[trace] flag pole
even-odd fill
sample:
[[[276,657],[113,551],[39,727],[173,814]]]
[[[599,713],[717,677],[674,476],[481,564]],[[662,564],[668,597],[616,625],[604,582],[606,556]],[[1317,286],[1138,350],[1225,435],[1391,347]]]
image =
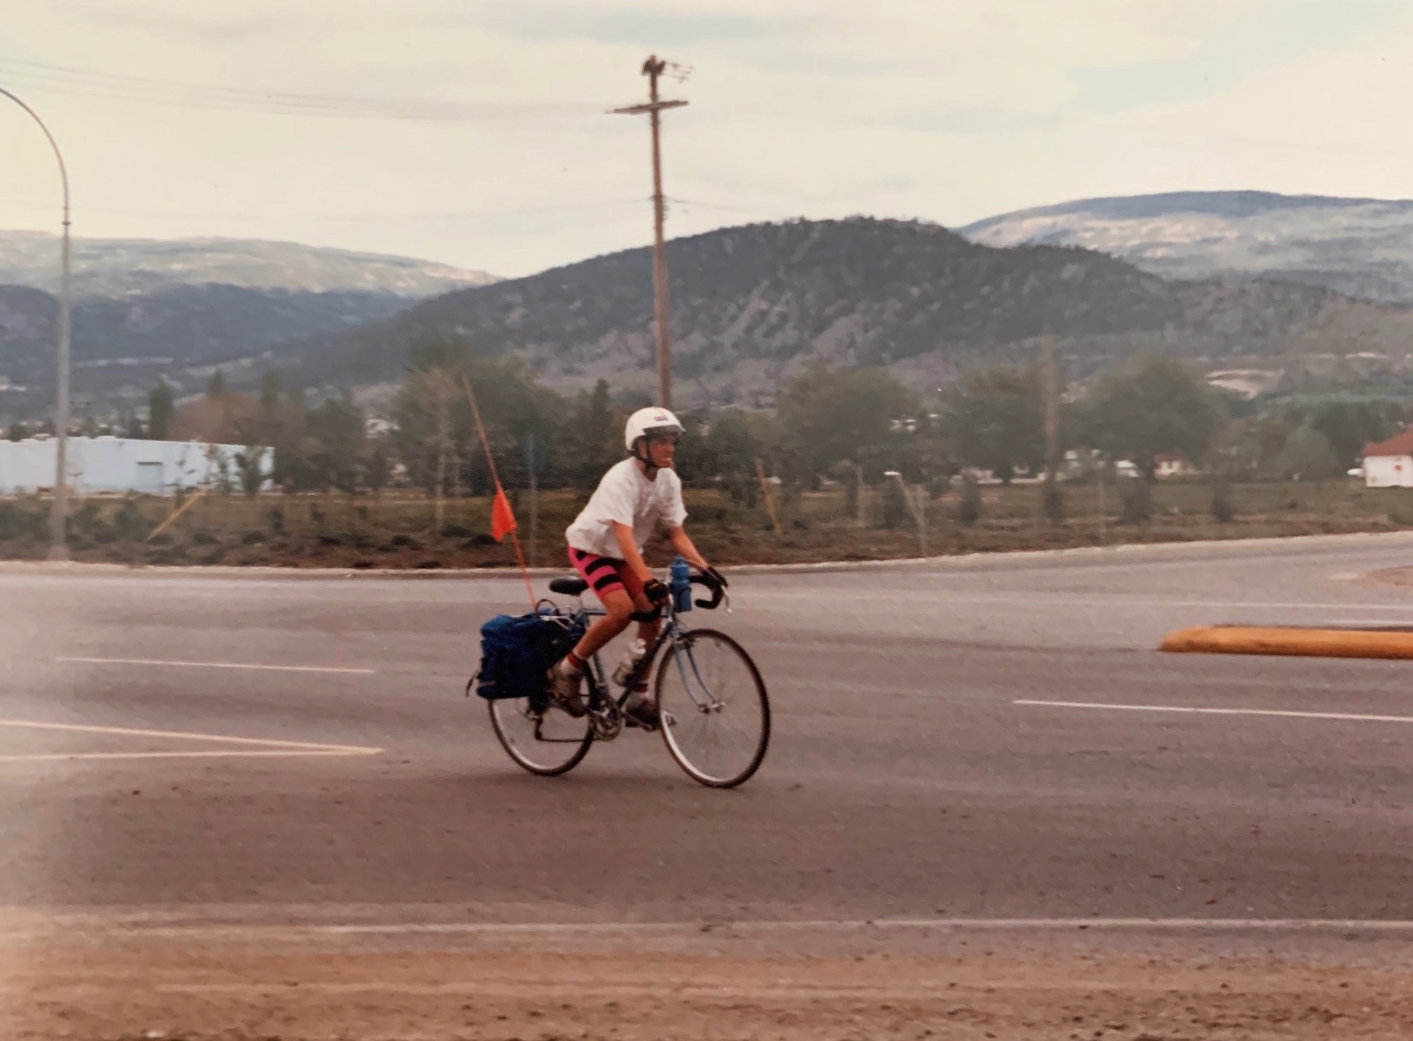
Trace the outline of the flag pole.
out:
[[[497,497],[504,498],[504,493],[476,400],[467,376],[463,373],[462,384],[471,407],[475,424],[486,455],[489,469],[495,488]],[[511,537],[518,565],[522,574],[533,612],[537,603],[530,577],[518,536],[516,527],[512,527],[509,533]]]

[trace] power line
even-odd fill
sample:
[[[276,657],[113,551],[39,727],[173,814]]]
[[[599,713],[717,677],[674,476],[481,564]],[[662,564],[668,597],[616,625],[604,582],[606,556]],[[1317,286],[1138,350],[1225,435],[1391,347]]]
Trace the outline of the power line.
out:
[[[607,200],[569,204],[515,208],[498,208],[460,211],[456,210],[416,213],[369,213],[321,214],[304,211],[219,211],[201,210],[183,211],[152,209],[110,209],[99,206],[85,208],[90,215],[113,217],[134,217],[175,220],[201,219],[205,220],[260,221],[297,218],[302,221],[325,223],[420,222],[444,222],[489,220],[596,210],[605,211],[640,205],[644,201],[640,198]],[[49,201],[38,197],[26,199],[0,197],[0,204],[16,205],[26,208],[48,205]]]
[[[52,64],[2,59],[0,69],[6,81],[50,91],[76,93],[113,100],[124,100],[194,108],[344,118],[455,122],[522,119],[535,115],[550,118],[588,115],[598,111],[597,105],[550,102],[503,102],[419,100],[323,95],[212,85],[118,74]]]
[[[675,197],[671,197],[666,201],[682,206],[738,213],[753,216],[765,216],[765,211],[758,209],[746,208],[724,204],[711,203]]]

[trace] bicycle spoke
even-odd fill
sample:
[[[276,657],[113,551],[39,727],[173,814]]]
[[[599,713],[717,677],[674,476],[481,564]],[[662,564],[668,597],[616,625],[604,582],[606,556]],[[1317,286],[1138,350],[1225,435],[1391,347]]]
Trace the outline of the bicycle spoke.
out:
[[[488,702],[493,727],[497,737],[511,758],[521,766],[533,773],[551,775],[566,772],[579,762],[587,752],[593,737],[588,717],[575,718],[560,708],[551,706],[541,711],[527,699],[502,699]]]
[[[740,783],[754,773],[764,755],[769,735],[769,707],[762,681],[746,653],[728,637],[711,630],[693,630],[669,650],[659,669],[657,686],[660,709],[664,714],[663,736],[672,755],[689,775],[703,784],[728,788]]]

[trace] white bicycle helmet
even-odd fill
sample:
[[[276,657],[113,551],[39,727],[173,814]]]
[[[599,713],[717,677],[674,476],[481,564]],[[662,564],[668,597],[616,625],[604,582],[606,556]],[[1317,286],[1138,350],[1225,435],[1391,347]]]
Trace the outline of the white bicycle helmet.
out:
[[[640,438],[652,434],[671,432],[681,435],[686,430],[673,413],[665,408],[650,407],[638,410],[628,418],[625,428],[625,447],[627,451],[636,455],[636,444]]]

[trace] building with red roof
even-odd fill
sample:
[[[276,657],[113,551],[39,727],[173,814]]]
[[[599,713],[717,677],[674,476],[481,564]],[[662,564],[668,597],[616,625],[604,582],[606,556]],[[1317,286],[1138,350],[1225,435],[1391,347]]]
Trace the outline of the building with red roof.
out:
[[[1384,441],[1366,444],[1361,452],[1366,487],[1413,487],[1413,424],[1407,429]]]

